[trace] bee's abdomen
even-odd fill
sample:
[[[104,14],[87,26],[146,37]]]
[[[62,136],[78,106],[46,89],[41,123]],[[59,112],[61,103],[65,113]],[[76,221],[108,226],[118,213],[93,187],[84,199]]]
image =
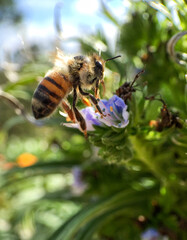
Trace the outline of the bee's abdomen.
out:
[[[71,87],[71,85],[68,80],[67,77],[57,72],[52,72],[44,78],[40,83],[34,93],[32,101],[32,108],[34,116],[37,119],[46,117],[50,115],[56,108],[60,102],[65,96],[69,91]]]

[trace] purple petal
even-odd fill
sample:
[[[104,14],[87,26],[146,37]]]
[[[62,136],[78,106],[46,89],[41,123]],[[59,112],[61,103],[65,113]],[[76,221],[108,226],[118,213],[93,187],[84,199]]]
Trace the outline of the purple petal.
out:
[[[116,110],[117,108],[118,113],[122,114],[122,113],[124,109],[127,110],[127,106],[121,98],[118,98],[115,102]]]
[[[118,114],[122,114],[123,109],[126,107],[127,107],[123,100],[116,95],[113,96],[113,97],[108,100],[106,105],[109,110],[110,106],[112,106],[115,112],[118,112]]]
[[[82,114],[85,118],[88,123],[89,120],[92,124],[97,125],[101,125],[99,120],[98,119],[99,114],[94,112],[96,111],[92,108],[94,107],[88,107],[82,110],[81,111]]]

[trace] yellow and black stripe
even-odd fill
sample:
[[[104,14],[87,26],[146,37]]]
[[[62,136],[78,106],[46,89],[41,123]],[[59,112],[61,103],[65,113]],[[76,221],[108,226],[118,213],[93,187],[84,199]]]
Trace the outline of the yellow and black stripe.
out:
[[[32,108],[34,116],[37,119],[46,117],[50,115],[56,108],[60,102],[65,96],[69,91],[72,86],[72,85],[68,80],[67,76],[66,76],[54,71],[49,74],[51,75],[46,76],[41,82],[34,93],[32,101]]]

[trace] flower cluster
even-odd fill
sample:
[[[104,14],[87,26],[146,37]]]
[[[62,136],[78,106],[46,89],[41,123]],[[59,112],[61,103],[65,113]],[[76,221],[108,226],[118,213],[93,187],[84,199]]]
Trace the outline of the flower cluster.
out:
[[[128,118],[129,114],[127,110],[127,106],[121,98],[120,98],[116,95],[113,96],[113,97],[108,100],[100,100],[99,102],[99,106],[101,109],[103,113],[104,117],[97,113],[93,107],[87,107],[83,109],[80,111],[84,118],[86,122],[88,131],[94,131],[94,129],[93,125],[102,126],[113,126],[117,128],[123,128],[127,126],[129,122]],[[79,128],[79,124],[77,123],[64,123],[63,125],[74,128]]]

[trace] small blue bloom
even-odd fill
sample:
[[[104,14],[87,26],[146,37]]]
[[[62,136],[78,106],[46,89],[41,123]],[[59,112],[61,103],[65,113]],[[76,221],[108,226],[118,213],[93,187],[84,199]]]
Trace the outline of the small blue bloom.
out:
[[[72,189],[74,193],[74,194],[79,195],[81,195],[85,190],[87,186],[87,184],[83,181],[82,176],[82,169],[80,167],[76,166],[72,168],[73,180]]]
[[[117,128],[123,128],[127,126],[129,122],[128,118],[129,114],[127,110],[127,106],[121,98],[120,98],[116,95],[113,96],[113,97],[108,100],[101,100],[99,101],[99,105],[102,111],[105,116],[103,117],[97,112],[94,111],[96,110],[92,107],[87,107],[83,109],[80,111],[86,121],[88,131],[94,131],[94,129],[93,125],[102,126],[113,126]],[[79,124],[77,123],[65,123],[64,125],[68,127],[79,128]]]
[[[141,234],[141,240],[159,240],[161,236],[160,236],[159,232],[155,229],[154,228],[150,228],[146,230],[146,231]]]
[[[117,128],[123,128],[127,126],[129,122],[128,117],[129,117],[129,113],[127,111],[127,106],[121,98],[120,98],[116,95],[114,95],[114,96],[107,101],[108,100],[101,100],[99,103],[100,108],[101,108],[106,116],[107,117],[101,118],[100,114],[99,117],[100,122],[101,122],[108,126],[113,126]]]

